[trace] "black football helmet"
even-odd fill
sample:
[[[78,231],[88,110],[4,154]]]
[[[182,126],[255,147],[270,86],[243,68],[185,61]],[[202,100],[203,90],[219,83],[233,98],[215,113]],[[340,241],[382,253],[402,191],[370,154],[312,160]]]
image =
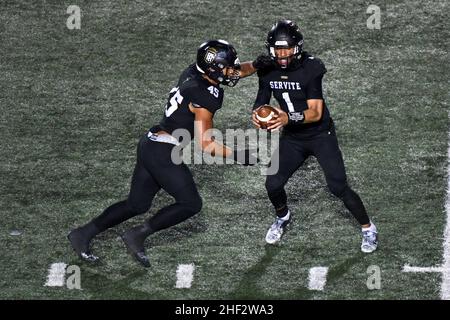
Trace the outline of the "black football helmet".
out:
[[[303,36],[300,32],[299,28],[293,21],[289,20],[281,20],[274,24],[272,28],[267,35],[266,46],[268,50],[270,56],[273,60],[277,60],[275,53],[275,49],[282,48],[294,48],[293,59],[299,59],[302,53],[303,49]],[[282,68],[286,68],[287,65],[280,64]]]
[[[232,87],[236,85],[239,79],[240,62],[237,56],[237,52],[233,46],[224,40],[209,40],[201,45],[198,49],[196,66],[199,71],[214,80]],[[237,71],[230,75],[225,75],[223,71],[226,67],[230,67]]]

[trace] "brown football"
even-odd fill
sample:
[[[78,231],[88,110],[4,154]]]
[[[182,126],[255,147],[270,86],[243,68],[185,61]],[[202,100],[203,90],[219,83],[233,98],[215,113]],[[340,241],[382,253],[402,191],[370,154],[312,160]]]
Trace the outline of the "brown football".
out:
[[[267,127],[267,122],[269,121],[278,113],[276,109],[269,105],[261,105],[256,111],[256,117],[260,124],[261,128],[266,129]]]

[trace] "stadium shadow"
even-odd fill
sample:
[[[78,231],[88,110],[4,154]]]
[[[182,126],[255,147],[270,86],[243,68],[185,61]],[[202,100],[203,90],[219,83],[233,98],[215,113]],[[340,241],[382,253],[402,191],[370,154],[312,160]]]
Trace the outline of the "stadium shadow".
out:
[[[245,299],[259,299],[263,300],[278,299],[306,299],[310,297],[311,293],[306,288],[297,290],[295,291],[295,295],[289,294],[289,296],[285,296],[282,294],[270,294],[264,293],[260,286],[258,286],[258,280],[265,274],[268,267],[272,262],[275,256],[281,251],[281,247],[270,245],[265,245],[265,253],[258,263],[244,273],[241,280],[234,291],[230,294],[229,298],[242,300]]]
[[[328,273],[327,278],[328,283],[329,283],[338,278],[344,275],[349,271],[351,267],[359,262],[364,258],[363,254],[359,253],[358,254],[354,256],[347,259],[341,263],[331,268],[330,269]]]
[[[301,286],[288,292],[274,292],[271,294],[264,293],[258,285],[258,280],[265,274],[266,270],[273,260],[276,255],[280,252],[281,248],[275,246],[265,245],[265,254],[258,263],[244,273],[240,282],[234,291],[230,295],[230,299],[254,299],[269,300],[273,299],[282,300],[305,300],[313,298],[314,300],[314,294],[318,293],[317,291],[313,291],[303,286]],[[362,255],[356,255],[331,268],[327,277],[329,283],[347,273],[353,265],[354,265],[361,261]]]
[[[83,289],[87,291],[92,295],[90,299],[113,299],[128,300],[131,296],[133,300],[146,300],[151,299],[151,295],[147,292],[134,289],[130,286],[134,281],[140,279],[145,276],[148,272],[147,270],[141,270],[132,272],[126,275],[122,279],[116,280],[109,279],[106,274],[102,274],[94,269],[90,270],[87,268],[83,268]]]

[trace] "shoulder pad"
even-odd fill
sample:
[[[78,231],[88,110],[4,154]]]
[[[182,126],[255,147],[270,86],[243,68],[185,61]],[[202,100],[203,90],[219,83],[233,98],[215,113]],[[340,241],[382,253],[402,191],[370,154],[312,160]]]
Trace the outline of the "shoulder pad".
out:
[[[322,75],[326,73],[328,71],[327,70],[324,64],[320,59],[315,57],[311,55],[306,55],[305,58],[304,62],[305,66],[306,67],[312,70],[313,73],[317,75]]]
[[[193,84],[189,84],[183,91],[186,99],[193,104],[207,109],[213,113],[219,109],[220,109],[223,101],[223,90],[215,85],[206,86],[202,83],[198,83],[197,81],[193,81]]]

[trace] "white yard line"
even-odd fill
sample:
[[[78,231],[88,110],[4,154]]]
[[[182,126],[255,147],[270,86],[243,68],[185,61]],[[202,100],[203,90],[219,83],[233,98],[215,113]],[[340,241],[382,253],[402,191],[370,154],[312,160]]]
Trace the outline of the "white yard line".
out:
[[[67,264],[60,262],[59,263],[55,263],[51,264],[47,278],[47,280],[44,286],[55,287],[60,287],[65,285],[65,280],[66,270]]]
[[[443,262],[442,266],[438,267],[416,267],[405,265],[402,271],[405,272],[418,272],[422,273],[427,272],[440,272],[442,276],[441,291],[440,295],[442,300],[450,300],[450,130],[449,132],[448,140],[447,165],[447,189],[445,206],[446,218],[446,225],[444,230],[443,239],[444,239],[443,246]],[[450,119],[450,112],[449,117]]]
[[[309,270],[309,278],[308,276],[309,281],[308,285],[308,289],[313,290],[317,290],[321,291],[324,289],[326,282],[326,277],[328,272],[328,268],[326,267],[314,267]]]
[[[417,267],[413,266],[405,265],[402,270],[403,272],[422,273],[438,272],[442,272],[442,269],[444,268],[438,267]]]
[[[176,273],[177,277],[176,288],[190,288],[192,284],[193,278],[193,274],[195,269],[195,265],[193,264],[179,264]]]

